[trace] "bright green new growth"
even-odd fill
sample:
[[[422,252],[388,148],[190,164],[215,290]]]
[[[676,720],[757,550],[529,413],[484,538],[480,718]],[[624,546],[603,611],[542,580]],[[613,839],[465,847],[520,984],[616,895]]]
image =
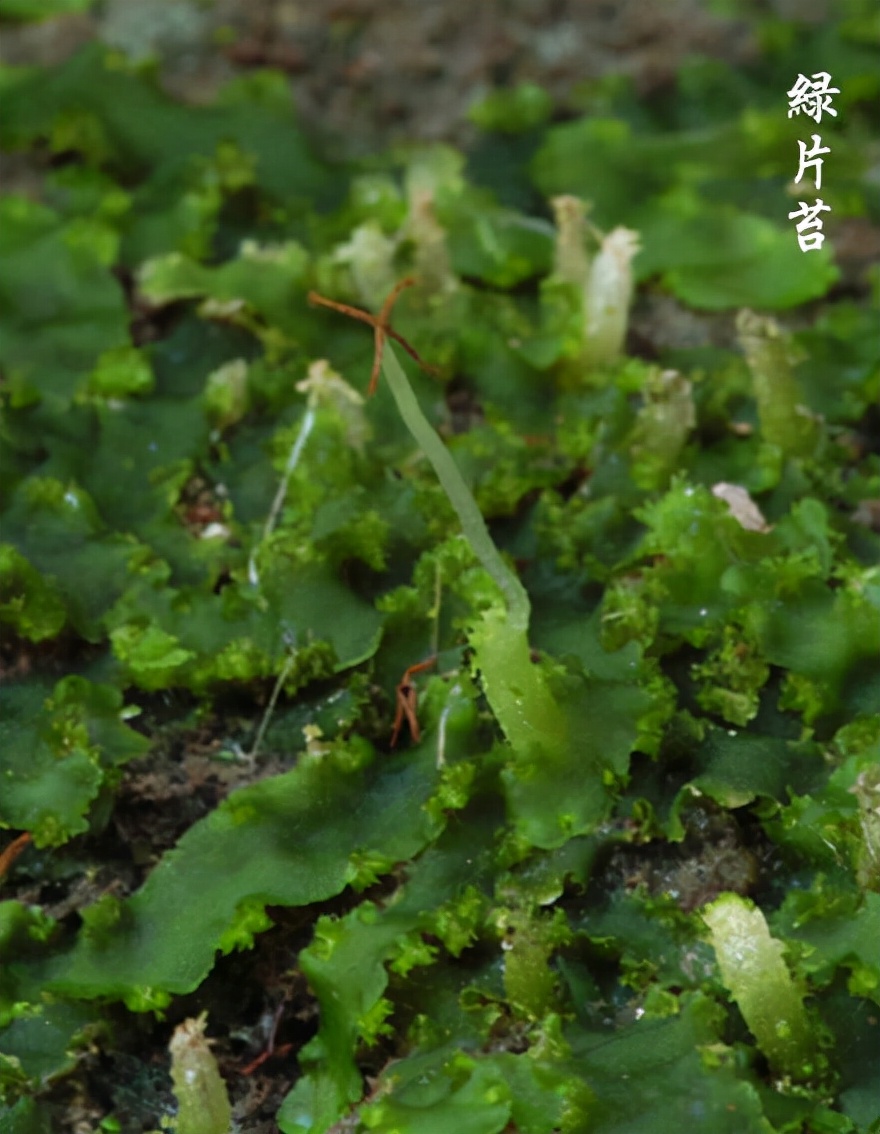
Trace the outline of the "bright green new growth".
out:
[[[403,371],[387,344],[383,356],[383,371],[403,420],[431,463],[462,524],[463,533],[481,563],[502,591],[507,605],[506,616],[495,610],[484,613],[480,626],[471,635],[487,699],[508,740],[518,753],[533,752],[537,743],[557,755],[564,751],[566,740],[561,713],[540,673],[531,662],[527,635],[530,613],[529,598],[520,581],[504,562],[492,540],[484,520],[451,455],[422,412]]]
[[[169,1045],[172,1058],[171,1072],[178,1109],[176,1128],[178,1134],[229,1134],[232,1127],[232,1114],[226,1088],[205,1035],[206,1013],[197,1018],[186,1020],[177,1027]]]
[[[800,1080],[809,1079],[816,1069],[815,1042],[801,996],[782,957],[783,944],[771,935],[762,911],[737,895],[728,893],[723,895],[703,911],[702,916],[708,926],[724,984],[738,1005],[744,1019],[762,1051],[776,1072]]]

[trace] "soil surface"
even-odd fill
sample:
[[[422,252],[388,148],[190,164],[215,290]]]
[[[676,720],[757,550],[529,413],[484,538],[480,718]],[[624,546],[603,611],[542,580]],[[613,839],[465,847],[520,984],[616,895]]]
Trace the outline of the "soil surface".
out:
[[[560,109],[576,110],[579,87],[610,74],[629,75],[646,98],[671,82],[685,57],[697,53],[743,64],[759,50],[745,22],[711,15],[705,0],[668,0],[654,5],[638,0],[431,0],[151,0],[106,0],[91,14],[57,18],[41,24],[3,32],[2,58],[8,63],[57,62],[89,39],[98,38],[139,58],[157,56],[165,89],[189,101],[210,101],[223,82],[252,67],[272,66],[287,72],[301,120],[309,131],[334,138],[347,154],[369,153],[401,139],[447,140],[465,148],[473,135],[465,116],[468,105],[494,87],[532,80],[549,91]],[[826,4],[811,4],[811,14],[820,19]]]

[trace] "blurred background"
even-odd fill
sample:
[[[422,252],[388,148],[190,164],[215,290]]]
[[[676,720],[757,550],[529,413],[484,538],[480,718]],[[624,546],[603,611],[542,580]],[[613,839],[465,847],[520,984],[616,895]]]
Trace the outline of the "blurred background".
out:
[[[400,139],[443,140],[467,147],[474,130],[465,117],[468,107],[492,89],[532,81],[546,88],[559,112],[578,111],[594,84],[614,78],[631,79],[638,94],[646,99],[670,88],[685,58],[696,54],[746,66],[762,51],[760,28],[794,18],[804,29],[829,19],[830,0],[667,0],[652,4],[636,0],[315,0],[68,0],[1,0],[0,13],[35,15],[50,8],[76,9],[37,24],[3,29],[2,60],[8,63],[57,63],[89,40],[99,39],[137,59],[155,58],[166,90],[189,101],[210,102],[224,83],[249,68],[271,66],[288,74],[301,123],[310,131],[332,138],[348,156],[363,155]]]

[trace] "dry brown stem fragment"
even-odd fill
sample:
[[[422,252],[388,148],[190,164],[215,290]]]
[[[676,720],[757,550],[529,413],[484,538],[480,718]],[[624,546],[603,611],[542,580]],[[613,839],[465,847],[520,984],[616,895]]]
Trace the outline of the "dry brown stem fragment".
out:
[[[12,841],[0,854],[0,880],[4,877],[15,861],[31,841],[31,833],[25,832]]]
[[[416,281],[412,276],[403,279],[397,283],[383,303],[378,316],[347,304],[337,302],[312,291],[308,293],[309,302],[329,308],[372,326],[374,330],[374,358],[368,390],[368,396],[372,396],[376,390],[386,338],[390,337],[404,349],[424,371],[435,375],[439,373],[438,369],[425,362],[408,342],[390,326],[389,320],[393,306],[401,292],[406,288],[414,285]]]
[[[411,680],[413,675],[426,670],[436,663],[436,655],[407,668],[401,681],[396,688],[396,702],[397,708],[392,732],[391,747],[395,748],[404,719],[408,723],[413,742],[418,743],[421,737],[416,711],[417,699],[416,689]]]

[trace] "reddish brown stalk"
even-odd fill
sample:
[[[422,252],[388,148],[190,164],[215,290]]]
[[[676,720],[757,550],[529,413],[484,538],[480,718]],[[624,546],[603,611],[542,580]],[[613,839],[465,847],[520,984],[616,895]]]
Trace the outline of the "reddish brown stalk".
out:
[[[391,740],[391,748],[395,747],[405,717],[413,740],[417,744],[421,737],[416,711],[417,703],[417,691],[411,680],[414,674],[424,671],[433,666],[436,660],[435,655],[408,668],[405,672],[396,690],[396,702],[397,708]]]
[[[287,1003],[283,1000],[275,1009],[268,1039],[265,1050],[240,1071],[242,1075],[249,1076],[273,1056],[284,1056],[291,1050],[293,1045],[289,1043],[276,1047],[275,1042],[280,1021]]]
[[[31,841],[31,833],[25,832],[12,841],[0,854],[0,879],[2,879],[18,857],[24,850]]]
[[[425,362],[408,342],[390,326],[389,319],[395,302],[402,291],[416,283],[414,277],[406,277],[397,283],[383,303],[378,316],[350,305],[332,300],[312,291],[307,294],[310,303],[324,306],[372,326],[374,330],[374,358],[368,390],[368,397],[376,392],[386,337],[390,337],[402,347],[424,371],[435,375],[439,373],[438,369]]]

